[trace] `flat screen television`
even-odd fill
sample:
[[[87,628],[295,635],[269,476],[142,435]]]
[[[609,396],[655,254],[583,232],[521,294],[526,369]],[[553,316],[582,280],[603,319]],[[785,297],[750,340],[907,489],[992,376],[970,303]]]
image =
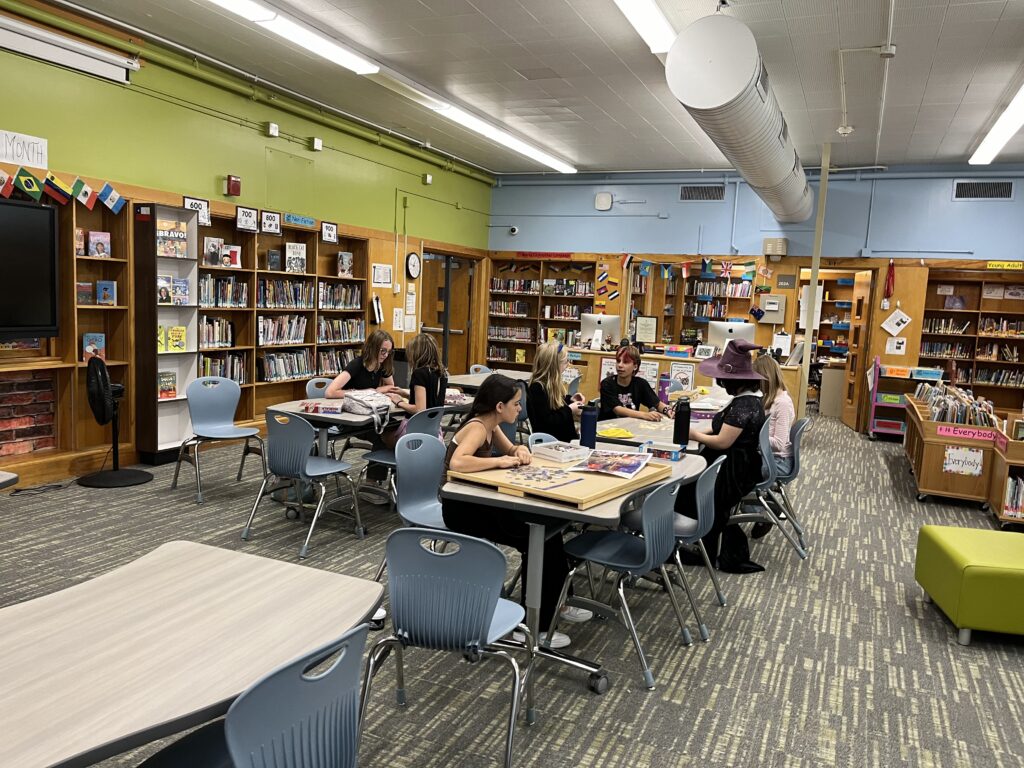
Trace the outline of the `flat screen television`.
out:
[[[52,207],[22,201],[0,200],[0,262],[4,286],[0,300],[0,340],[57,336],[59,323],[58,288],[58,230],[57,211]]]

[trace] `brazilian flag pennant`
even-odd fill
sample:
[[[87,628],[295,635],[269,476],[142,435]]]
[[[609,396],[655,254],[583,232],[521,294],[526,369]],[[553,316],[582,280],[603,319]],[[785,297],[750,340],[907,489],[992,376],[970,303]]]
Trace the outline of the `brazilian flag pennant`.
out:
[[[42,183],[28,171],[20,166],[15,176],[14,184],[19,189],[36,201],[39,201],[42,195]]]
[[[44,183],[44,192],[50,197],[62,205],[66,205],[72,198],[72,188],[56,176],[51,172],[47,172]]]

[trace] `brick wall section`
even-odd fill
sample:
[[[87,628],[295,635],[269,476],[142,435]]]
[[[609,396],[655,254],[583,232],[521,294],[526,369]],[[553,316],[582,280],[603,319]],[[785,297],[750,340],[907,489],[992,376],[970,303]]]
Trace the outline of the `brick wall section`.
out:
[[[23,371],[19,372],[0,373],[0,457],[26,454],[38,449],[55,447],[54,404],[54,374],[49,371]]]

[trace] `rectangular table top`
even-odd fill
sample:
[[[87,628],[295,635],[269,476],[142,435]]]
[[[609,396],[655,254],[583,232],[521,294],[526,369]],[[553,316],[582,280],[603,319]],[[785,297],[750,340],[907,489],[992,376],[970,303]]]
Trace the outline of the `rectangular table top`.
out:
[[[620,444],[636,446],[649,441],[661,444],[674,445],[673,440],[674,422],[670,416],[659,421],[649,421],[634,417],[623,417],[599,421],[597,425],[598,436],[601,440]],[[604,430],[613,428],[623,429],[632,433],[633,437],[611,437],[599,434]],[[687,452],[696,452],[699,444],[693,440],[688,440],[686,448]]]
[[[501,369],[489,373],[471,374],[457,374],[449,376],[448,381],[448,386],[461,388],[467,392],[476,392],[491,373],[498,373],[516,380],[529,381],[532,374],[530,371]]]
[[[24,767],[90,765],[104,758],[217,717],[247,687],[268,672],[335,639],[370,616],[382,599],[383,587],[374,582],[299,565],[184,541],[170,542],[117,569],[63,590],[0,610],[0,765]]]

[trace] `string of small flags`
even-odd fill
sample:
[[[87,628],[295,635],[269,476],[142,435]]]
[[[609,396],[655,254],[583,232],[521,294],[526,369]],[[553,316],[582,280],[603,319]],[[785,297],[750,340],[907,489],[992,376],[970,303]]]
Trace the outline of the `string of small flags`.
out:
[[[12,175],[0,169],[0,196],[8,199],[16,188],[38,203],[44,194],[59,204],[64,205],[75,199],[91,211],[98,200],[115,214],[120,213],[126,201],[108,181],[97,193],[78,176],[73,183],[69,184],[49,170],[41,181],[33,173],[23,167],[19,167],[18,171]]]

